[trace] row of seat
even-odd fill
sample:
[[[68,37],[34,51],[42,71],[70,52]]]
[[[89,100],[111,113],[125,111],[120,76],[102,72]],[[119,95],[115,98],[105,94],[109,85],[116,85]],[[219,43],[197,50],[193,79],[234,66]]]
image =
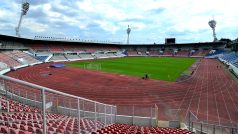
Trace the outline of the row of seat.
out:
[[[185,50],[183,50],[176,52],[175,55],[178,56],[190,56],[192,54],[190,52]]]
[[[173,128],[160,128],[150,127],[136,126],[125,124],[114,124],[109,126],[96,131],[91,134],[195,134],[195,133],[190,131],[181,129]]]
[[[208,56],[212,56],[222,54],[224,53],[224,50],[212,50],[206,55]]]
[[[229,63],[233,64],[234,66],[238,67],[238,53],[228,53],[230,54],[226,54],[220,58],[222,59]]]
[[[77,118],[63,115],[59,114],[55,114],[49,113],[46,115],[47,121],[47,132],[52,133],[74,133],[79,131],[79,127],[82,132],[86,132],[88,133],[96,130],[96,128],[101,128],[105,125],[101,122],[88,119],[81,119],[80,122],[80,126]],[[21,120],[17,118],[14,117],[18,117],[21,115],[27,117],[41,117],[40,114],[36,113],[2,113],[0,117],[0,128],[1,126],[0,132],[4,133],[5,132],[13,131],[13,130],[17,132],[23,131],[24,133],[28,132],[35,133],[39,133],[41,134],[43,129],[43,125],[42,118],[38,118],[34,119],[35,118],[30,118],[23,120]]]
[[[143,51],[133,50],[129,50],[128,53],[129,56],[145,55],[154,55],[152,56],[156,55],[161,56],[159,55],[163,56],[161,55],[166,56],[204,56],[210,51],[208,50],[200,50],[192,52],[191,52],[187,50],[183,50],[175,52],[173,51],[167,51],[151,50],[152,51],[143,50],[145,51],[141,50]]]
[[[93,54],[89,53],[82,53],[80,54],[55,54],[51,57],[50,61],[69,61],[82,60],[93,59],[97,58],[95,59],[102,58],[108,58],[121,57],[126,55],[114,53],[91,53]]]
[[[27,65],[32,64],[40,62],[39,61],[33,57],[21,51],[17,50],[13,51],[0,52],[0,62],[1,62],[7,65],[9,69],[10,68],[13,68],[18,67],[23,65]],[[4,69],[6,69],[1,67],[0,66],[0,71]]]
[[[7,55],[3,53],[0,52],[0,62],[5,63],[9,68],[12,67],[20,66],[21,64],[14,59],[13,59]],[[4,69],[6,68],[2,68],[0,69]]]
[[[10,51],[2,52],[9,57],[10,57],[21,64],[31,64],[39,62],[38,60],[27,54],[22,51],[16,50],[12,51]]]
[[[209,52],[211,50],[198,50],[194,52],[192,52],[192,56],[206,56]]]
[[[28,46],[34,49],[33,50],[37,51],[38,50],[50,50],[52,52],[56,52],[73,51],[77,52],[81,51],[94,52],[98,50],[119,50],[119,47],[111,45],[100,45],[96,46],[96,45],[94,46],[86,44],[85,45],[83,44],[79,45],[63,44],[62,45],[60,44],[54,45],[56,44],[33,44]]]
[[[0,109],[3,110],[8,111],[9,109],[9,112],[32,112],[36,113],[41,111],[38,108],[32,107],[29,106],[18,102],[12,100],[8,100],[4,97],[1,97],[0,95]]]

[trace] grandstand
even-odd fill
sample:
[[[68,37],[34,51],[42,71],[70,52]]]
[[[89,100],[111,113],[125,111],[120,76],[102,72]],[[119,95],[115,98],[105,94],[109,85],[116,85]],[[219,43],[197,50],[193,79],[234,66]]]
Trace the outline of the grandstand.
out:
[[[236,125],[238,121],[237,91],[238,85],[223,68],[223,64],[213,59],[203,59],[203,57],[220,54],[219,59],[224,63],[230,65],[234,71],[237,67],[237,53],[232,52],[225,55],[223,49],[225,44],[221,42],[193,43],[181,44],[149,44],[145,45],[135,44],[128,45],[122,44],[111,44],[62,41],[36,40],[12,37],[1,35],[0,40],[5,45],[1,47],[0,58],[0,72],[7,75],[0,75],[0,133],[24,134],[29,133],[81,133],[86,134],[90,133],[94,134],[109,133],[117,134],[126,133],[146,134],[155,133],[167,133],[190,134],[202,132],[205,133],[235,133],[238,131]],[[146,56],[169,57],[182,57],[201,58],[193,66],[194,73],[188,78],[177,82],[173,82],[150,80],[146,81],[135,77],[106,73],[85,69],[67,68],[59,69],[49,68],[51,62],[65,62],[85,60],[94,60],[108,58],[118,58],[127,56]]]
[[[221,57],[220,58],[226,62],[226,63],[235,65],[237,68],[238,66],[237,67],[238,61],[238,53],[231,53],[227,54]]]

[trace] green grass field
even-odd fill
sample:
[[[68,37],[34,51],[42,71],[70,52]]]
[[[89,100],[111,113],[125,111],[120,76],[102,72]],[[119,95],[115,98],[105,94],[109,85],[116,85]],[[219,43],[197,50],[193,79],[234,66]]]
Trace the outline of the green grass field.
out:
[[[127,75],[134,76],[142,77],[147,73],[151,79],[163,80],[170,81],[176,81],[177,78],[193,64],[196,60],[197,59],[191,58],[179,58],[157,57],[127,57],[125,58],[108,59],[102,60],[95,60],[83,62],[73,62],[67,63],[67,66],[84,68],[97,70],[101,70],[101,71]]]

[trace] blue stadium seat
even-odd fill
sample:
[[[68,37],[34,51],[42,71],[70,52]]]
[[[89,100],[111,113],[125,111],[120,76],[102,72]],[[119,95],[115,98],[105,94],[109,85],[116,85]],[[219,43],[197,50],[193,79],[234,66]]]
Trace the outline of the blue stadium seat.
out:
[[[43,61],[44,61],[50,56],[36,56],[35,58],[38,60]]]

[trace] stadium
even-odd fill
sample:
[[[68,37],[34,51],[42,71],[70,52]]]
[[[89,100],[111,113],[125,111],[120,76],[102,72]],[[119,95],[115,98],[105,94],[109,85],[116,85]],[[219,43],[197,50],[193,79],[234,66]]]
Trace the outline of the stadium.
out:
[[[21,36],[20,28],[23,17],[27,15],[31,3],[21,1],[22,6],[20,20],[16,30],[16,36],[8,35],[0,33],[0,133],[7,134],[199,134],[238,134],[238,57],[237,48],[238,40],[217,39],[215,31],[216,21],[211,19],[208,24],[213,30],[213,41],[209,42],[176,43],[176,38],[165,38],[164,43],[149,43],[145,44],[131,43],[130,34],[133,29],[128,26],[126,30],[127,38],[127,43],[104,41],[84,40],[76,38],[45,36],[37,36],[30,38]]]

